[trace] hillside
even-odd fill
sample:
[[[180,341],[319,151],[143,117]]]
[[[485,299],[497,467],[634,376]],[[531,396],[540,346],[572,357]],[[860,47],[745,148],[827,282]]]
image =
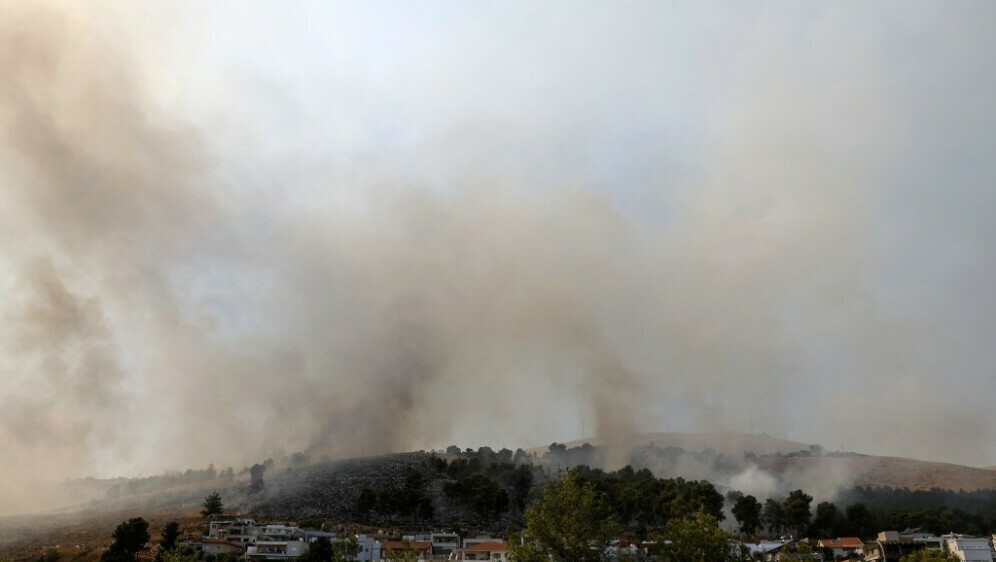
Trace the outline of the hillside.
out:
[[[629,437],[624,441],[631,446],[641,446],[650,445],[661,448],[674,447],[697,452],[711,450],[724,455],[739,456],[749,452],[758,455],[795,452],[808,449],[811,445],[800,442],[777,438],[764,434],[751,434],[717,431],[715,432],[687,433],[681,432],[654,432],[642,433]],[[597,437],[593,437],[562,443],[570,448],[577,447],[587,443],[596,446],[604,446],[610,443],[617,444],[618,440],[609,440]],[[527,450],[541,454],[547,450],[549,446],[537,446]]]
[[[969,491],[996,489],[996,470],[906,458],[844,453],[813,455],[810,444],[758,434],[748,434],[731,432],[681,433],[675,432],[641,433],[627,439],[624,445],[632,447],[678,448],[690,454],[676,461],[657,466],[670,475],[691,478],[707,478],[721,483],[746,467],[743,458],[749,454],[754,465],[791,487],[812,488],[829,495],[835,489],[863,486],[907,488],[914,490],[928,490],[934,488]],[[563,443],[568,449],[588,443],[594,446],[605,446],[607,439],[591,438]],[[546,452],[550,446],[529,449],[539,455]],[[704,458],[693,453],[710,453]]]
[[[825,456],[821,457],[766,457],[755,460],[760,467],[778,476],[790,478],[795,474],[806,472],[816,474],[843,475],[849,486],[862,486],[907,488],[913,490],[929,490],[933,488],[970,491],[996,489],[996,471],[952,464],[924,461],[905,458],[856,455],[844,457]]]

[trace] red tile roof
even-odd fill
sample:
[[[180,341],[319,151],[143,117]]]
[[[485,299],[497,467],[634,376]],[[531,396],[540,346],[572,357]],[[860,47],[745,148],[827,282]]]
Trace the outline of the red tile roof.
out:
[[[856,537],[841,537],[836,539],[822,539],[819,541],[819,545],[824,548],[861,548],[865,545],[862,540]]]
[[[483,543],[479,543],[468,547],[464,549],[464,552],[503,552],[508,550],[507,545],[499,542],[485,542]]]

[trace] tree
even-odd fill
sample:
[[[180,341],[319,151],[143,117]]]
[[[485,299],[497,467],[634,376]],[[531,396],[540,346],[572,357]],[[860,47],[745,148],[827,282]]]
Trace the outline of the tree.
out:
[[[175,549],[168,552],[161,552],[160,555],[159,562],[195,562],[197,559],[197,554],[188,549],[181,551],[181,549]]]
[[[778,500],[769,498],[765,501],[762,513],[762,521],[768,528],[770,532],[777,534],[785,527],[785,514],[783,504]]]
[[[266,463],[268,462],[272,467],[273,461],[272,459],[268,459],[262,464],[255,464],[249,469],[251,481],[250,488],[250,494],[262,491],[264,486],[263,479],[263,475],[266,469]]]
[[[359,545],[355,537],[351,537],[332,541],[325,537],[321,537],[311,544],[306,554],[305,554],[298,559],[302,562],[352,562],[360,549]]]
[[[811,511],[810,506],[813,498],[800,490],[791,491],[785,502],[784,511],[785,522],[787,526],[795,529],[797,535],[809,524],[811,517]]]
[[[822,502],[817,505],[816,512],[811,528],[811,535],[815,534],[823,538],[830,538],[838,535],[841,530],[841,516],[834,503],[829,502]]]
[[[207,496],[202,504],[203,509],[202,509],[201,514],[205,517],[209,517],[212,515],[223,513],[224,509],[221,497],[218,492],[214,492]]]
[[[751,535],[755,533],[760,526],[761,520],[762,505],[753,495],[746,495],[737,498],[731,511],[739,524],[741,532]]]
[[[158,557],[161,562],[164,554],[173,551],[176,547],[176,543],[180,533],[179,523],[175,521],[171,521],[164,526],[161,532],[162,538],[159,544],[160,545],[160,549]]]
[[[533,491],[533,505],[525,511],[526,518],[525,541],[511,550],[513,559],[520,562],[535,560],[538,552],[548,555],[551,562],[601,562],[606,559],[606,548],[617,533],[617,527],[612,517],[612,512],[603,495],[597,491],[591,482],[582,482],[577,470],[569,470],[558,480],[548,482]]]
[[[150,540],[150,536],[148,532],[148,522],[140,517],[128,519],[129,520],[118,525],[112,535],[114,542],[101,556],[102,562],[134,562],[135,554],[141,551]]]
[[[870,536],[877,528],[877,522],[874,515],[867,507],[864,503],[855,503],[847,507],[845,511],[847,522],[852,532],[863,538]]]
[[[931,549],[926,549],[911,553],[901,558],[899,562],[960,562],[960,559],[954,554],[948,551],[944,551]]]
[[[749,554],[737,544],[731,543],[728,536],[719,527],[715,518],[704,511],[699,511],[695,516],[672,519],[667,526],[667,537],[671,542],[662,546],[660,559],[665,562],[736,562],[749,559]]]

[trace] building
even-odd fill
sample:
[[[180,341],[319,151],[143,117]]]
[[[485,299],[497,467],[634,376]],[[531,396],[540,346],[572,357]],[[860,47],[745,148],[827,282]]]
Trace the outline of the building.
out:
[[[221,554],[241,554],[244,548],[239,544],[230,542],[223,539],[204,538],[198,542],[199,550],[206,556],[210,555],[217,556]]]
[[[208,527],[206,537],[210,539],[217,539],[237,544],[244,548],[249,545],[254,543],[256,537],[257,529],[255,521],[251,519],[243,518],[233,515],[213,515]]]
[[[499,538],[487,536],[479,536],[477,537],[470,537],[463,539],[462,547],[465,548],[481,543],[492,542],[504,543],[504,540]]]
[[[811,548],[805,541],[793,540],[783,542],[779,545],[769,549],[764,554],[764,560],[767,562],[822,562],[823,558],[822,553]]]
[[[969,537],[962,535],[943,535],[943,541],[944,549],[953,554],[964,562],[994,562],[994,558],[992,546],[989,540],[985,538]]]
[[[289,526],[281,524],[267,524],[257,528],[256,534],[259,539],[274,541],[282,541],[305,540],[305,531],[296,526]]]
[[[369,535],[359,534],[356,538],[359,548],[355,559],[360,562],[375,562],[381,560],[381,543]]]
[[[285,560],[300,557],[308,551],[309,544],[301,540],[280,541],[266,540],[257,540],[254,546],[247,547],[246,556],[248,560]]]
[[[431,541],[413,541],[403,540],[401,541],[387,541],[381,544],[381,558],[390,558],[392,554],[402,552],[409,549],[416,551],[419,560],[432,560],[432,545]]]
[[[460,547],[460,538],[457,534],[451,533],[432,533],[429,538],[432,546],[432,554],[435,556],[448,555],[457,551]]]
[[[337,534],[333,532],[328,532],[316,530],[304,530],[304,541],[310,543],[308,544],[315,543],[320,538],[325,538],[333,542],[337,540]]]
[[[833,559],[847,558],[854,554],[860,555],[864,547],[863,541],[857,537],[842,537],[834,539],[820,539],[817,543],[817,549],[828,550]]]
[[[460,560],[472,560],[477,561],[486,560],[503,562],[508,560],[508,546],[502,542],[478,542],[464,548]]]
[[[901,532],[893,531],[881,531],[874,542],[866,544],[863,549],[864,558],[866,562],[898,562],[903,557],[911,553],[928,549],[940,550],[942,546],[940,537],[924,532],[918,528]]]

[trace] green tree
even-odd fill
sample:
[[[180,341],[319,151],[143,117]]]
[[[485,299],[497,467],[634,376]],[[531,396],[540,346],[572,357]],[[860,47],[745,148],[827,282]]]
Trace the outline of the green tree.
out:
[[[206,497],[202,505],[203,508],[201,514],[205,517],[209,517],[212,515],[223,513],[224,509],[220,494],[216,491]]]
[[[164,555],[173,551],[176,547],[176,543],[180,535],[179,523],[175,521],[166,523],[161,532],[162,538],[159,543],[160,547],[159,551],[157,555],[157,561],[162,562],[165,560]]]
[[[310,544],[306,553],[298,558],[299,562],[329,562],[332,558],[332,542],[326,537],[319,537],[315,542]]]
[[[591,482],[583,482],[576,470],[569,470],[558,480],[548,482],[533,491],[533,504],[525,513],[526,517],[525,542],[512,549],[511,555],[517,562],[529,562],[537,559],[537,553],[547,555],[552,562],[601,562],[606,559],[606,549],[618,530],[612,516],[612,512],[603,495],[597,491]]]
[[[801,490],[796,490],[791,492],[785,502],[784,509],[785,524],[789,527],[795,529],[797,535],[808,525],[811,519],[811,510],[810,505],[813,500],[812,496],[806,494]]]
[[[129,520],[118,525],[112,535],[114,542],[101,556],[102,562],[132,562],[135,558],[135,554],[141,551],[149,541],[148,522],[140,517],[128,519]]]
[[[263,476],[268,466],[273,466],[273,459],[268,459],[262,464],[255,464],[249,469],[250,477],[250,494],[254,494],[262,491],[264,487]]]
[[[749,560],[749,555],[739,544],[731,543],[728,536],[719,527],[715,518],[703,510],[691,517],[684,517],[671,520],[667,526],[667,538],[672,542],[663,545],[660,551],[660,559],[665,562],[738,562],[742,560]]]
[[[959,558],[951,552],[931,549],[926,549],[911,553],[901,558],[899,562],[960,562]]]
[[[848,526],[852,532],[863,538],[867,538],[876,532],[878,526],[875,516],[867,507],[864,503],[855,503],[847,507],[845,511]]]
[[[188,550],[181,551],[181,549],[175,549],[161,554],[159,561],[162,562],[193,562],[197,560],[197,555],[195,552]]]
[[[762,505],[753,495],[746,495],[737,498],[731,511],[739,524],[741,532],[751,535],[755,533],[760,526],[761,522]]]
[[[830,502],[822,502],[816,506],[816,512],[811,527],[810,535],[816,535],[822,538],[830,538],[838,535],[841,530],[841,515],[834,504]]]
[[[317,541],[311,544],[306,554],[298,559],[303,562],[352,562],[360,549],[359,545],[355,537],[350,537],[333,541],[325,537],[319,537]]]
[[[762,513],[762,521],[768,527],[769,532],[777,534],[781,532],[785,526],[785,514],[783,504],[778,500],[769,498],[765,501]]]

